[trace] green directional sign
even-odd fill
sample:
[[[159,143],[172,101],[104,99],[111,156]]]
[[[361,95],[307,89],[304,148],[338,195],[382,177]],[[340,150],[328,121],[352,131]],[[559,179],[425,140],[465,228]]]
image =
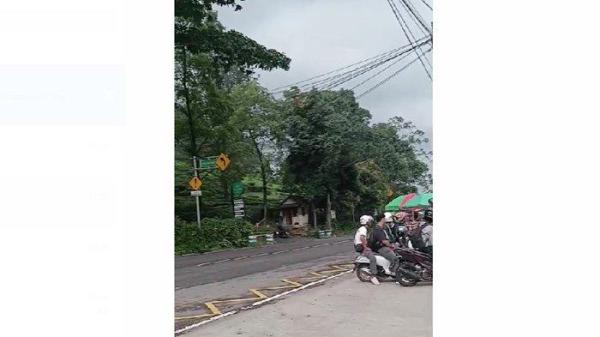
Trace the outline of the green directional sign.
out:
[[[245,190],[245,188],[242,182],[241,181],[237,181],[233,183],[232,184],[231,188],[234,199],[235,198],[237,198],[241,197]]]
[[[200,160],[200,169],[203,170],[209,170],[216,169],[215,163],[217,158],[216,156],[214,157],[209,157],[201,159]]]

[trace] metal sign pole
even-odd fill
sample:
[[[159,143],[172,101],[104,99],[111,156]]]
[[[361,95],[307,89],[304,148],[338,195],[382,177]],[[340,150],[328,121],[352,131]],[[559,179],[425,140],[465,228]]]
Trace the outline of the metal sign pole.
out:
[[[195,197],[197,216],[197,223],[199,228],[201,228],[201,215],[200,206],[199,197],[197,194]],[[196,177],[198,177],[197,164],[197,159],[194,155],[193,159],[194,175]]]

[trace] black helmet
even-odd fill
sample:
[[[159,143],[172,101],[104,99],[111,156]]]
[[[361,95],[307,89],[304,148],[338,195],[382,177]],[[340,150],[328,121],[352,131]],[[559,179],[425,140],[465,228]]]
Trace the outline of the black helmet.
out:
[[[425,209],[424,215],[424,219],[428,221],[432,221],[433,219],[433,211],[430,209],[426,210]]]

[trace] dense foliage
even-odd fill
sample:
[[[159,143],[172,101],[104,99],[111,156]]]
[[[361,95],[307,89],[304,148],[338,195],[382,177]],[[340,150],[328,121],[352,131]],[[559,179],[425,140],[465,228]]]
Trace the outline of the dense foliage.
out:
[[[431,178],[427,164],[430,154],[422,151],[422,144],[429,141],[410,121],[397,117],[385,123],[372,124],[370,112],[359,105],[352,91],[311,91],[303,94],[295,88],[287,91],[282,99],[276,99],[255,80],[254,70],[288,69],[291,60],[282,53],[264,46],[238,32],[226,29],[218,20],[214,6],[228,6],[240,11],[240,0],[175,0],[175,196],[176,232],[179,253],[242,245],[237,233],[229,227],[240,223],[206,218],[231,218],[233,214],[231,184],[241,180],[248,186],[244,198],[246,205],[246,219],[255,223],[264,219],[272,221],[277,218],[277,207],[284,197],[291,194],[303,196],[324,214],[327,208],[335,209],[338,223],[353,224],[361,213],[380,209],[393,196],[422,189],[431,190]],[[204,157],[217,155],[224,152],[231,158],[231,165],[226,172],[204,172],[201,205],[203,220],[201,231],[196,226],[194,199],[190,197],[187,182],[192,176],[192,156]],[[225,230],[221,236],[215,228]],[[326,218],[328,228],[333,220]]]
[[[195,222],[189,222],[176,218],[175,221],[175,253],[179,255],[191,253],[199,253],[217,249],[246,247],[248,244],[248,236],[253,234],[254,227],[248,222],[241,219],[230,219],[204,218],[200,229]]]

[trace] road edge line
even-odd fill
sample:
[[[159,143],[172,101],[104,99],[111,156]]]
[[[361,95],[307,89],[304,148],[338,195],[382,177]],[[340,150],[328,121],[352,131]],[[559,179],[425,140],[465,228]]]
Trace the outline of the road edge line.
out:
[[[203,325],[231,315],[238,313],[238,312],[250,309],[262,304],[267,303],[271,301],[281,297],[307,288],[327,281],[340,276],[353,272],[353,270],[349,270],[315,281],[306,284],[300,287],[292,289],[257,302],[255,302],[250,305],[215,316],[203,321],[187,326],[175,331],[175,335],[187,331]]]
[[[271,301],[283,296],[305,289],[309,287],[329,280],[340,276],[346,274],[350,273],[354,270],[348,270],[316,281],[310,282],[304,285],[284,292],[265,299],[257,302],[252,303],[248,308],[254,307]],[[244,308],[239,309],[244,311]]]

